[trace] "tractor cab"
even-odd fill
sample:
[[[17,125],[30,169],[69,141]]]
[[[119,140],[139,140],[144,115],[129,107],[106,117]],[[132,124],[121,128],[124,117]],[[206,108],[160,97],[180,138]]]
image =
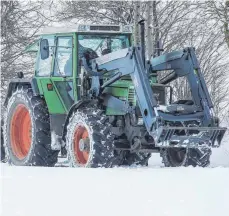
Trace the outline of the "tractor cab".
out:
[[[83,56],[87,61],[89,63],[91,59],[97,58],[112,52],[130,47],[131,46],[132,26],[106,25],[76,25],[69,27],[50,27],[42,29],[38,34],[38,40],[36,40],[34,44],[29,45],[26,49],[27,52],[37,52],[37,56],[35,68],[35,75],[39,90],[47,99],[47,103],[50,113],[57,114],[66,114],[75,102],[81,99],[80,89],[82,84],[81,76],[82,60]]]
[[[83,82],[83,67],[82,58],[85,58],[88,64],[90,65],[92,59],[97,59],[105,55],[107,56],[104,58],[110,58],[108,54],[115,53],[120,50],[124,50],[127,48],[132,46],[132,26],[104,25],[78,25],[67,28],[65,27],[49,27],[44,29],[38,34],[39,38],[34,45],[27,46],[27,51],[37,51],[37,58],[35,70],[35,75],[38,81],[38,86],[46,98],[50,98],[47,103],[51,113],[67,113],[71,106],[75,102],[83,98],[85,90],[85,84],[90,89],[88,82]],[[104,92],[112,95],[133,105],[136,105],[136,97],[133,83],[129,75],[121,78],[106,88]],[[153,73],[149,78],[151,85],[154,90],[154,95],[161,106],[171,102],[172,94],[172,90],[171,86],[157,83],[157,74]],[[107,108],[106,113],[108,115],[123,115],[124,113],[111,108]],[[101,82],[116,71],[112,71],[100,78]]]

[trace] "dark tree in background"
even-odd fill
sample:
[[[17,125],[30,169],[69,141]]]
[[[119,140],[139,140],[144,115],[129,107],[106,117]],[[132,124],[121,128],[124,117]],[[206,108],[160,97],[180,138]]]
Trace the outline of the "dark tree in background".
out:
[[[24,53],[26,46],[36,38],[35,34],[39,31],[41,27],[51,22],[52,16],[48,12],[48,7],[52,5],[49,3],[30,1],[1,1],[1,91],[3,98],[8,80],[15,77],[17,71],[22,71],[29,76],[33,73],[34,61],[34,57]]]

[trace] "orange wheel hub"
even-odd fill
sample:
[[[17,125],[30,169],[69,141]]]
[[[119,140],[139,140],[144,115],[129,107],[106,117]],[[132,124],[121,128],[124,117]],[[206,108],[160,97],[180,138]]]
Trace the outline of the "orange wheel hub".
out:
[[[16,107],[15,111],[11,120],[10,131],[10,139],[13,153],[14,153],[16,157],[20,160],[24,159],[27,156],[30,149],[32,140],[31,137],[32,129],[31,118],[28,110],[26,106],[21,104]]]
[[[75,131],[74,136],[74,154],[76,159],[78,163],[85,165],[88,161],[89,157],[89,154],[90,150],[82,150],[82,148],[80,148],[80,142],[82,142],[82,140],[85,140],[89,138],[87,129],[82,125],[78,125]]]

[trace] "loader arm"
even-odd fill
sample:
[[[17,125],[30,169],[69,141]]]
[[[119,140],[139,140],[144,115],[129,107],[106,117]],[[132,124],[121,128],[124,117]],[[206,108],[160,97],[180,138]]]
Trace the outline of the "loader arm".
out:
[[[193,98],[198,110],[197,112],[184,115],[175,115],[157,110],[158,105],[153,93],[153,91],[149,81],[149,72],[148,67],[145,68],[140,47],[130,47],[130,48],[117,51],[92,60],[91,63],[91,67],[85,64],[85,69],[91,68],[90,74],[95,74],[92,78],[92,83],[95,84],[91,87],[97,94],[101,94],[104,88],[124,76],[129,75],[133,82],[140,111],[146,128],[148,132],[154,139],[157,144],[166,142],[175,139],[181,142],[180,144],[185,143],[187,136],[179,137],[173,134],[177,130],[181,130],[181,128],[170,127],[165,126],[162,122],[166,121],[177,122],[182,122],[195,120],[200,121],[202,127],[194,128],[182,128],[184,130],[199,130],[203,132],[196,137],[192,138],[192,142],[197,143],[209,142],[212,146],[217,138],[219,144],[220,143],[225,132],[226,128],[221,128],[215,127],[211,110],[213,106],[197,61],[193,48],[187,48],[182,51],[174,52],[150,59],[151,72],[169,70],[174,70],[174,76],[186,76],[190,85]],[[102,76],[111,72],[116,72],[100,86],[99,82],[93,81],[93,79],[99,79],[98,72]],[[132,109],[126,109],[127,112]],[[207,132],[208,136],[205,136]]]
[[[158,106],[156,101],[154,97],[153,98],[153,93],[146,70],[144,69],[144,65],[142,60],[141,51],[140,47],[132,47],[130,48],[124,49],[101,57],[93,60],[92,63],[92,68],[95,72],[96,69],[98,73],[99,70],[106,71],[117,71],[111,79],[104,83],[102,87],[106,87],[106,83],[110,84],[114,82],[118,79],[123,76],[130,75],[134,85],[136,93],[137,100],[147,129],[147,131],[151,131],[153,125],[157,120],[158,115],[156,107]]]

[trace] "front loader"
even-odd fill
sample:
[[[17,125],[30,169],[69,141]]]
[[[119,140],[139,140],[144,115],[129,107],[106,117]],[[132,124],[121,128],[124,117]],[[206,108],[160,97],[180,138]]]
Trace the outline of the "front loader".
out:
[[[193,47],[189,47],[147,59],[145,57],[145,47],[143,38],[141,40],[141,46],[132,46],[130,26],[122,26],[79,25],[78,30],[65,28],[50,30],[42,33],[32,49],[37,55],[35,74],[32,79],[24,79],[22,73],[18,74],[18,79],[12,80],[9,84],[8,93],[5,103],[6,109],[4,125],[4,144],[9,163],[16,165],[55,166],[59,154],[68,157],[70,166],[77,167],[109,167],[138,164],[147,165],[152,153],[159,153],[165,166],[208,166],[210,162],[211,148],[219,147],[225,132],[226,128],[219,127],[218,120],[213,113],[213,105]],[[170,84],[181,77],[185,78],[190,86],[191,98],[173,101],[173,89]],[[160,79],[158,73],[167,74]],[[144,32],[144,26],[141,21],[143,37]]]

